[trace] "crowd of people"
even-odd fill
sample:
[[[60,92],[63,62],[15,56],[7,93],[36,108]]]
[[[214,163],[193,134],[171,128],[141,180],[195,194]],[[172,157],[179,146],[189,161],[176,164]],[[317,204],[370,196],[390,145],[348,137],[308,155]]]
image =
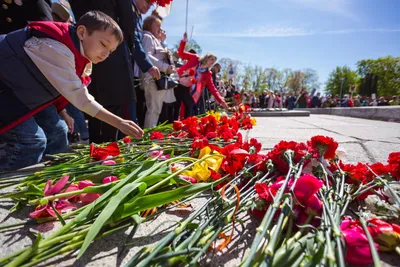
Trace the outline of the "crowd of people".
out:
[[[320,92],[313,95],[309,95],[306,89],[302,89],[300,94],[296,95],[292,92],[287,94],[283,93],[277,93],[266,90],[258,94],[253,91],[243,90],[239,93],[237,90],[235,94],[239,94],[242,103],[253,108],[286,108],[290,110],[297,108],[321,108],[344,107],[382,106],[393,106],[400,105],[400,101],[398,96],[386,97],[382,96],[377,99],[374,99],[370,97],[357,95],[353,97],[350,95],[346,94],[341,98],[337,95],[328,95],[322,96]]]
[[[160,123],[185,118],[203,112],[205,91],[210,92],[216,102],[226,109],[230,109],[216,87],[215,64],[218,58],[213,54],[197,55],[196,51],[186,51],[187,33],[183,35],[177,55],[173,56],[165,45],[167,34],[162,27],[163,19],[155,13],[143,19],[142,15],[147,13],[157,0],[123,0],[119,1],[99,0],[94,1],[64,0],[52,3],[47,0],[7,1],[2,6],[1,15],[7,18],[0,26],[0,102],[3,109],[0,113],[0,171],[16,169],[38,163],[44,155],[67,152],[69,142],[81,139],[97,143],[114,141],[127,135],[138,139],[143,136],[143,128],[153,127]]]

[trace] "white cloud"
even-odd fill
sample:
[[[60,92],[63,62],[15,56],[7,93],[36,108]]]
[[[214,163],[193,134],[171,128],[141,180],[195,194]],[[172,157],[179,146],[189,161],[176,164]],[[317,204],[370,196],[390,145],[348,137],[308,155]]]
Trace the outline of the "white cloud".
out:
[[[342,34],[365,33],[381,33],[400,32],[400,29],[373,28],[361,29],[352,29],[326,30],[309,30],[304,28],[288,27],[274,27],[264,26],[266,27],[251,28],[245,31],[231,32],[200,32],[195,35],[205,37],[209,36],[218,37],[255,37],[253,38],[262,37],[287,37],[300,36],[323,35],[338,35]]]
[[[288,2],[302,6],[306,8],[316,9],[322,11],[337,14],[354,20],[358,20],[358,18],[354,13],[352,9],[351,1],[347,0],[285,0]]]

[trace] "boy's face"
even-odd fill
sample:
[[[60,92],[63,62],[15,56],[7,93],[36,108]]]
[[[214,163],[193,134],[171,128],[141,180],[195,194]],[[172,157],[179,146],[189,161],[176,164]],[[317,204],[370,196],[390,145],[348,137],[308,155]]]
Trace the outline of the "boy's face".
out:
[[[77,32],[78,36],[82,43],[84,54],[93,64],[99,63],[107,59],[110,54],[115,51],[119,44],[119,42],[115,36],[110,29],[103,31],[99,30],[97,31],[93,31],[91,35],[83,25],[78,27]]]

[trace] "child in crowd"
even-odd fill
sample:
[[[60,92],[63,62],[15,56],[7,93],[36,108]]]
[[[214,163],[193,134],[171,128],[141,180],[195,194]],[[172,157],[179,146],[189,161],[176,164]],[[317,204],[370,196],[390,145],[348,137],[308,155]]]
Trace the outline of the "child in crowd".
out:
[[[68,143],[67,138],[67,129],[56,112],[62,110],[69,102],[81,110],[117,128],[126,134],[135,138],[142,138],[143,130],[130,120],[124,120],[103,108],[88,92],[86,87],[90,81],[89,77],[92,65],[104,61],[117,47],[123,41],[123,34],[116,22],[102,12],[92,11],[82,16],[75,27],[69,24],[45,21],[41,22],[30,22],[26,28],[4,35],[0,35],[0,147],[0,171],[16,169],[38,163],[45,153],[57,153],[65,151]]]

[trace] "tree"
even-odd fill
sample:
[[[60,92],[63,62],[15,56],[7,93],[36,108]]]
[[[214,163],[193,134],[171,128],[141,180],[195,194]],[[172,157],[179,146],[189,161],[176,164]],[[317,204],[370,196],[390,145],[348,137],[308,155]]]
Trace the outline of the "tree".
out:
[[[341,86],[342,86],[342,95],[343,95],[349,92],[349,88],[352,86],[356,85],[358,82],[358,77],[356,72],[351,70],[350,68],[346,66],[340,67],[339,66],[329,74],[328,80],[326,84],[325,91],[327,93],[333,95],[339,95]],[[341,78],[344,78],[343,82],[343,86]]]
[[[185,49],[187,51],[191,49],[194,49],[198,55],[201,55],[202,51],[201,47],[194,39],[190,39],[186,44]],[[174,47],[172,50],[173,53],[177,52],[179,48],[180,42],[180,40]]]
[[[367,89],[376,83],[377,87],[377,92],[379,96],[390,96],[400,94],[400,57],[395,57],[389,56],[376,59],[361,60],[357,62],[357,72],[362,78],[361,83],[363,86],[363,90],[366,86]]]
[[[232,65],[232,67],[236,75],[238,75],[240,65],[242,64],[241,61],[232,59],[230,58],[221,58],[218,62],[221,66],[222,79],[224,80],[228,80],[228,70],[230,65]]]

